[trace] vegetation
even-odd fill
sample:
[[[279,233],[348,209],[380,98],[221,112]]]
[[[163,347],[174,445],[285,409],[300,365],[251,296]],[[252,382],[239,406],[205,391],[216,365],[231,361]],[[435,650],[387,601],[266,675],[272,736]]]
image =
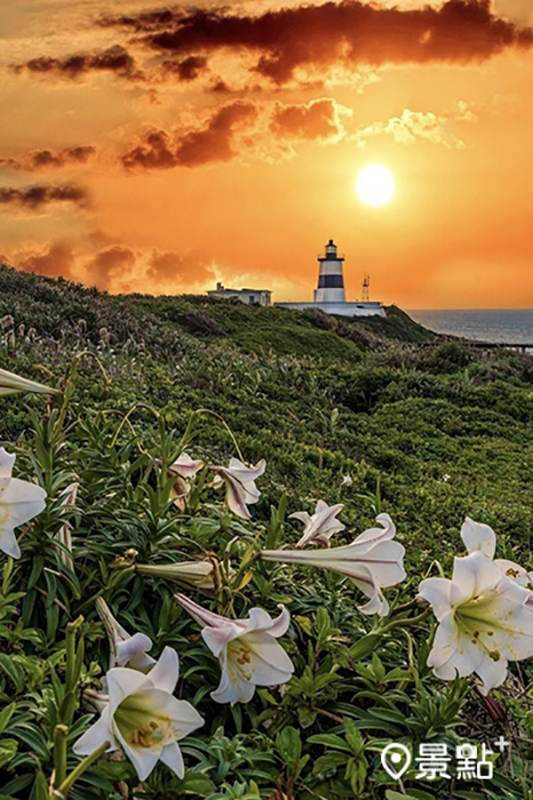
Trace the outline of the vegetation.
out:
[[[254,308],[238,303],[195,297],[108,296],[93,289],[0,268],[0,367],[63,390],[50,401],[40,395],[1,396],[0,443],[17,455],[15,476],[40,483],[49,496],[46,510],[18,531],[22,555],[16,562],[0,554],[0,799],[45,800],[80,762],[71,745],[96,720],[90,694],[99,689],[110,659],[107,638],[94,604],[101,595],[125,629],[149,635],[154,659],[169,645],[177,650],[181,663],[178,696],[192,703],[206,723],[180,743],[187,770],[182,780],[160,763],[141,788],[133,764],[114,753],[95,761],[74,784],[69,796],[76,800],[195,797],[288,800],[354,797],[384,800],[443,798],[533,800],[531,662],[512,662],[506,683],[483,698],[473,676],[448,682],[437,679],[426,663],[436,624],[423,601],[415,601],[419,581],[441,568],[450,575],[453,556],[465,554],[459,535],[465,515],[492,526],[498,535],[498,555],[529,566],[533,461],[533,358],[502,350],[481,351],[431,334],[393,306],[385,319],[343,320],[317,312]],[[287,515],[304,509],[312,514],[319,499],[345,505],[339,516],[347,529],[333,534],[332,546],[347,544],[385,512],[392,516],[405,549],[406,581],[386,591],[392,613],[382,619],[361,614],[363,596],[347,578],[324,571],[255,560],[257,551],[296,545],[303,525]],[[277,603],[286,604],[293,620],[282,644],[295,665],[294,677],[280,688],[259,687],[250,703],[216,704],[209,696],[220,680],[219,665],[199,636],[200,628],[171,598],[177,589],[226,616],[246,617],[255,605],[275,616]],[[404,742],[415,752],[420,743],[493,743],[501,734],[513,744],[510,751],[494,756],[494,779],[417,780],[415,763],[398,783],[381,768],[380,751],[389,742]],[[249,465],[266,459],[266,473],[256,481],[262,495],[246,521],[229,512],[207,471],[200,472],[184,512],[173,502],[167,470],[184,448],[194,458],[219,466],[240,453]],[[217,583],[213,598],[137,570],[136,564],[159,565],[207,558],[217,565]],[[73,564],[57,536],[67,521],[72,529]],[[75,503],[66,503],[65,492],[74,482],[80,485]],[[353,484],[340,486],[346,474]]]

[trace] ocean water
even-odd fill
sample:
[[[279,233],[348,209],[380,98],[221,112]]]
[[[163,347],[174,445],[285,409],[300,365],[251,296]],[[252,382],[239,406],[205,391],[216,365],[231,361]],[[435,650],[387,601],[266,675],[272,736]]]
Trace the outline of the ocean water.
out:
[[[524,344],[533,345],[533,309],[523,310],[494,310],[411,310],[407,312],[413,319],[429,329],[439,333],[443,333],[490,342],[512,344]]]

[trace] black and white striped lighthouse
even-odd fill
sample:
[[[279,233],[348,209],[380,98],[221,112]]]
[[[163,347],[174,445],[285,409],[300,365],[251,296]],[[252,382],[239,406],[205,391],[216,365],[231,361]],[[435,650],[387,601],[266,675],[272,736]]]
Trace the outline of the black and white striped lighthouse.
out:
[[[344,257],[337,256],[337,248],[331,238],[325,248],[325,256],[318,256],[319,266],[319,271],[318,284],[317,288],[314,292],[314,303],[326,303],[330,302],[341,303],[345,303],[345,297],[343,275],[343,265]]]

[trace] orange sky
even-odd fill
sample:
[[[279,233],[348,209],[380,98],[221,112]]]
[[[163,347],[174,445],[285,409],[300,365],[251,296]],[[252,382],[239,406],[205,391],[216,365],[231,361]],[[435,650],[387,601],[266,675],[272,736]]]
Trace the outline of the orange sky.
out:
[[[166,293],[203,292],[220,279],[227,285],[274,289],[274,300],[311,300],[318,272],[316,257],[331,236],[345,255],[347,299],[357,298],[364,270],[371,275],[371,297],[406,308],[533,308],[533,237],[531,233],[533,36],[530,0],[455,0],[427,5],[409,0],[382,4],[245,0],[222,7],[207,0],[181,7],[134,1],[6,0],[0,8],[2,125],[0,132],[0,259],[24,270],[67,277],[113,291]],[[378,208],[364,205],[353,191],[357,173],[369,162],[389,167],[397,184],[393,202]]]

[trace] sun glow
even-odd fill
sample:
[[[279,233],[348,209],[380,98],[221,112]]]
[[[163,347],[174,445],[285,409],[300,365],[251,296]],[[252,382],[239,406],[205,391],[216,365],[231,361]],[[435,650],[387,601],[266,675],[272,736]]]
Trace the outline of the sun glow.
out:
[[[386,167],[379,165],[369,165],[359,173],[356,184],[356,192],[361,201],[372,206],[380,206],[390,201],[394,195],[395,187],[395,183],[392,174]]]

